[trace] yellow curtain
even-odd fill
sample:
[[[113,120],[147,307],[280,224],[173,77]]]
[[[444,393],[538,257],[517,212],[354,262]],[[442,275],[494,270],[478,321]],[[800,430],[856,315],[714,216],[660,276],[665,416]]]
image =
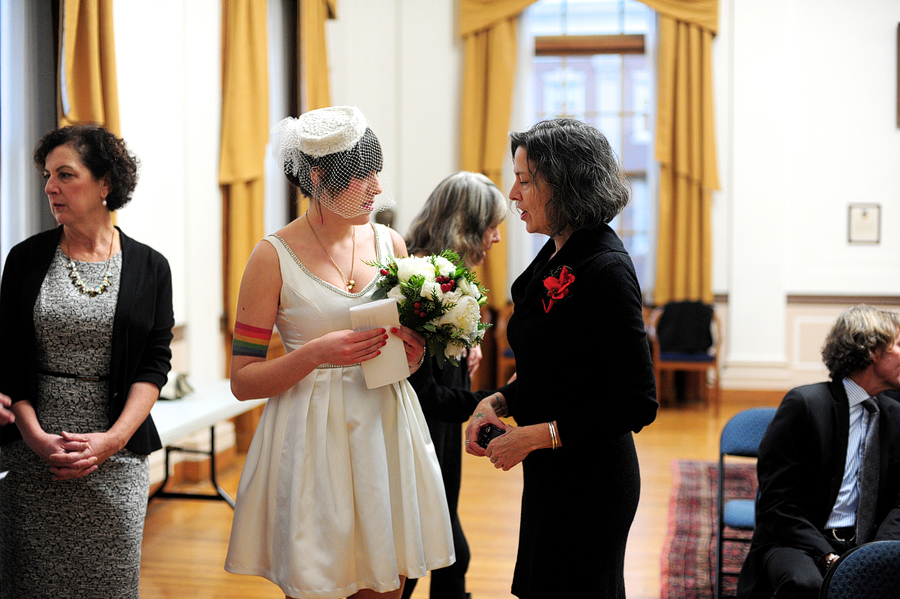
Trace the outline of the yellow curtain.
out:
[[[464,41],[465,54],[461,127],[461,165],[464,170],[483,173],[503,189],[502,168],[504,161],[510,159],[508,138],[517,60],[516,39],[518,17],[524,9],[536,0],[460,0],[459,7],[460,34]],[[507,243],[495,245],[478,271],[481,279],[490,290],[494,305],[502,305],[507,300],[500,292],[505,294],[507,274]],[[505,226],[501,226],[501,236],[505,237]]]
[[[712,88],[712,42],[717,30],[718,0],[641,0],[659,13],[660,21],[656,139],[656,157],[660,164],[657,270],[654,299],[658,305],[674,300],[691,300],[712,301],[711,274],[711,192],[718,188]]]
[[[298,38],[300,71],[299,84],[300,112],[331,106],[325,30],[326,19],[336,19],[337,0],[300,0],[299,11],[299,33]]]
[[[716,34],[718,23],[718,0],[639,0],[654,9],[657,13],[683,22],[692,24]]]
[[[102,125],[117,135],[121,135],[120,129],[113,21],[113,0],[64,0],[61,6],[58,101],[58,121],[60,127],[81,123],[94,123]]]
[[[219,182],[223,192],[224,294],[229,349],[241,279],[247,261],[255,245],[264,235],[264,157],[269,131],[266,2],[256,0],[223,0],[223,95]]]

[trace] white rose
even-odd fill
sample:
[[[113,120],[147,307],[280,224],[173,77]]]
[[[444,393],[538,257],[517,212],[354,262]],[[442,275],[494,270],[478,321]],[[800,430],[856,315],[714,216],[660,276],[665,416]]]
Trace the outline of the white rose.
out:
[[[407,283],[412,276],[418,275],[424,277],[425,281],[434,281],[435,277],[435,271],[434,267],[427,259],[414,257],[402,258],[396,260],[398,269],[398,278],[403,283]]]
[[[434,264],[439,274],[446,277],[451,277],[455,274],[456,266],[452,262],[441,256],[434,256]]]
[[[400,285],[395,285],[397,286],[392,287],[388,293],[387,292],[387,297],[391,299],[395,299],[399,301],[403,301],[404,297]]]
[[[443,299],[445,304],[454,304],[459,302],[459,301],[464,295],[458,288],[454,288],[452,291],[445,293]]]
[[[449,359],[459,362],[466,347],[462,344],[456,341],[452,341],[445,347],[444,352],[445,356]]]
[[[479,306],[476,300],[470,296],[462,296],[453,308],[438,319],[436,324],[439,325],[449,324],[461,331],[463,335],[467,337],[477,330],[477,326],[480,321],[480,311]]]
[[[458,289],[465,295],[471,296],[477,300],[481,298],[481,294],[477,286],[478,285],[471,284],[465,277],[461,277],[457,284]]]

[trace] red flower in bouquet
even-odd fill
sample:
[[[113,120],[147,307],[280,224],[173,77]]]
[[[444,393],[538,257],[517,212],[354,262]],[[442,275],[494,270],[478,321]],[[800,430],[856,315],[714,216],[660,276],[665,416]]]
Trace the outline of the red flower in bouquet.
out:
[[[547,299],[542,299],[545,313],[549,313],[555,304],[561,301],[569,295],[571,286],[575,279],[574,275],[570,272],[567,266],[562,266],[542,281],[546,290]]]

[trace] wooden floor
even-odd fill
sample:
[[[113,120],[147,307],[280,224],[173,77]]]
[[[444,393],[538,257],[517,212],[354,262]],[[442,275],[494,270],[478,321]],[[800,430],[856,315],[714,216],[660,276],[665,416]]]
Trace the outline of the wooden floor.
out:
[[[155,500],[149,506],[144,537],[141,579],[141,598],[249,599],[280,598],[284,596],[275,585],[261,578],[228,574],[223,568],[232,515],[232,509],[225,503],[188,500]],[[672,481],[672,462],[678,459],[717,460],[719,432],[729,417],[739,410],[758,405],[777,405],[778,395],[769,394],[760,398],[726,401],[718,419],[704,406],[694,405],[662,409],[656,422],[635,437],[642,471],[642,496],[636,519],[632,528],[626,559],[626,585],[629,599],[659,599],[661,551],[667,528],[668,505]],[[505,473],[493,469],[487,460],[466,456],[463,461],[463,479],[459,513],[470,545],[472,558],[467,579],[468,589],[475,599],[507,599],[515,559],[521,486],[521,467]],[[233,495],[240,472],[237,466],[222,476],[222,485]],[[422,579],[412,599],[427,599],[428,579]]]

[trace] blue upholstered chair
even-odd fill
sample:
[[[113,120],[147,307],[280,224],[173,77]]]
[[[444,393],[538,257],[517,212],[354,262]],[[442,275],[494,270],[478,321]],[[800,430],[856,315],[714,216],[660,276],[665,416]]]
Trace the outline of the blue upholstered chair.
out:
[[[650,315],[648,332],[652,343],[654,370],[660,403],[665,404],[666,391],[662,383],[662,372],[667,371],[701,372],[707,390],[707,396],[714,409],[714,414],[718,415],[720,404],[720,350],[722,341],[721,326],[712,305],[691,301],[670,302],[653,310]],[[712,385],[709,384],[710,373],[714,376]]]
[[[900,541],[880,541],[862,545],[843,554],[829,569],[820,591],[820,599],[883,599],[900,598]]]
[[[738,572],[723,572],[723,553],[724,541],[750,542],[742,537],[726,536],[726,529],[745,531],[752,531],[755,527],[756,498],[725,498],[724,489],[725,456],[757,457],[759,446],[765,432],[775,413],[776,408],[763,407],[745,410],[732,417],[726,424],[721,433],[718,478],[718,522],[715,595],[717,599],[722,595],[723,576],[737,576]]]

